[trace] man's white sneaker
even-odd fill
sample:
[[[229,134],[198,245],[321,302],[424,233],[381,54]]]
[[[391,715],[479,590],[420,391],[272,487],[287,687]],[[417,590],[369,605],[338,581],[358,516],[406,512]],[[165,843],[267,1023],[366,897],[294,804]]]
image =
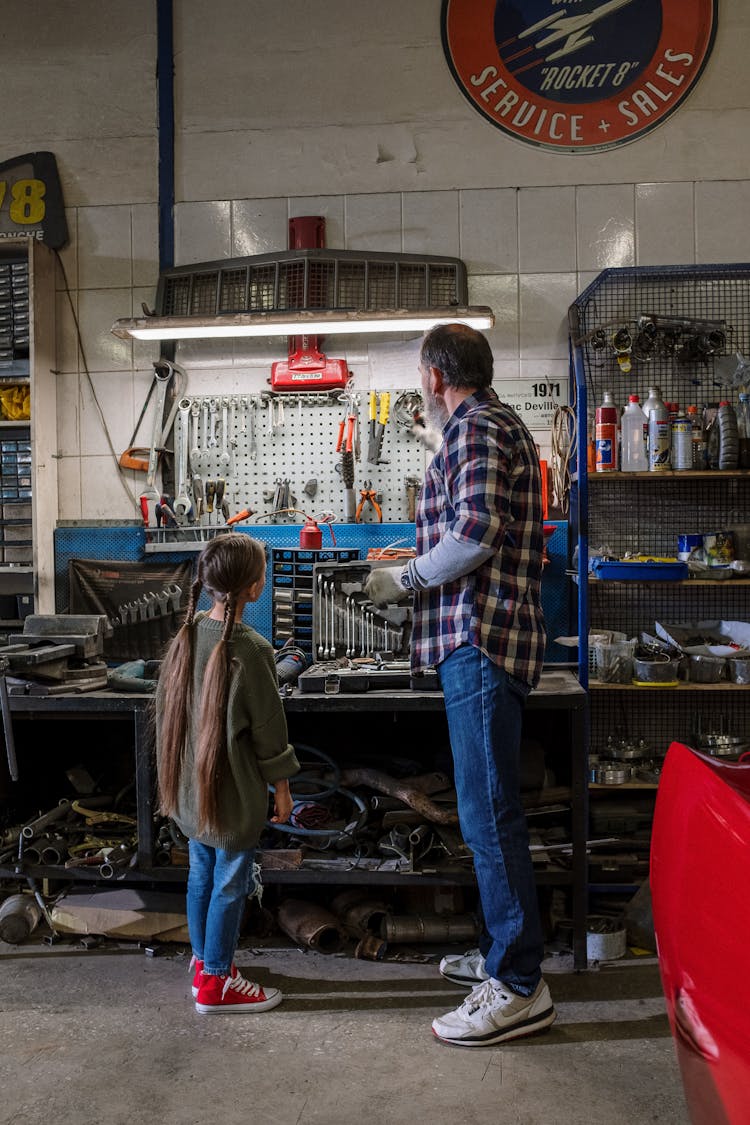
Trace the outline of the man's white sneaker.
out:
[[[439,971],[443,977],[455,983],[468,986],[472,988],[490,978],[485,969],[485,958],[477,947],[459,955],[449,955],[442,958],[439,965]]]
[[[434,1020],[432,1024],[433,1033],[442,1041],[452,1045],[472,1047],[490,1046],[508,1040],[525,1036],[549,1027],[557,1016],[546,984],[542,979],[531,997],[523,997],[513,992],[504,985],[488,980],[476,987],[458,1008]]]

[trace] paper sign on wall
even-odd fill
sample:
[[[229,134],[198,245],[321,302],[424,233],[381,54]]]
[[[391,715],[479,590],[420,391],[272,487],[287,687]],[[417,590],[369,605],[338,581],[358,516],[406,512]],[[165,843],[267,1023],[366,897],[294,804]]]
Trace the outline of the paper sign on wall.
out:
[[[558,406],[567,405],[567,386],[563,380],[541,378],[534,380],[523,379],[497,380],[493,381],[493,388],[501,400],[514,408],[530,430],[546,430],[551,426],[555,410]]]

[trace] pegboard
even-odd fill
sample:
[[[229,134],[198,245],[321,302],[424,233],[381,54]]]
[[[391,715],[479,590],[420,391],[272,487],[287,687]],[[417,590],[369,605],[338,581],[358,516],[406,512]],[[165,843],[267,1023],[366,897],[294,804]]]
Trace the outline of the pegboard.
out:
[[[194,502],[192,480],[197,476],[206,481],[225,480],[224,496],[230,515],[249,507],[256,514],[269,513],[269,523],[301,523],[301,515],[272,515],[277,488],[288,483],[289,505],[317,517],[330,511],[340,521],[344,513],[344,487],[340,471],[341,455],[336,449],[340,423],[348,414],[348,400],[353,402],[356,416],[354,493],[357,504],[366,481],[376,491],[384,522],[408,521],[407,477],[422,480],[426,465],[425,447],[391,412],[384,431],[379,465],[368,463],[368,398],[355,392],[345,400],[340,394],[257,394],[198,396],[181,400],[175,423],[175,500],[180,491],[181,476],[185,474],[188,497]],[[198,521],[207,526],[224,524],[222,513],[215,510]],[[363,522],[377,522],[377,513],[368,504],[362,512]],[[406,392],[399,390],[391,393],[392,404]]]

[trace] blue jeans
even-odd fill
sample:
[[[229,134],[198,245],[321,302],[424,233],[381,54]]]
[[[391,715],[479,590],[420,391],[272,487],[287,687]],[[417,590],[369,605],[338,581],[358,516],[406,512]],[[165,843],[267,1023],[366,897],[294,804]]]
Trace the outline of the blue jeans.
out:
[[[454,764],[459,820],[463,839],[472,852],[484,923],[480,944],[487,973],[521,995],[530,995],[539,983],[544,949],[526,821],[520,797],[520,749],[522,718],[528,687],[489,660],[478,648],[466,645],[454,650],[437,668],[444,697]]]
[[[195,957],[204,962],[204,972],[217,975],[228,975],[234,957],[243,913],[248,896],[255,887],[254,876],[254,850],[228,851],[211,847],[189,839],[189,870],[187,890],[187,918],[192,950]]]

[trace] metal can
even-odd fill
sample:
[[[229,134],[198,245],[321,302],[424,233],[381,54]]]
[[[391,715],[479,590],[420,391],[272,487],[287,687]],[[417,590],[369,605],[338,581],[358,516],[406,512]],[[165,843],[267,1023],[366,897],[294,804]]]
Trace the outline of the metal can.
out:
[[[664,409],[661,418],[656,410],[651,410],[649,418],[648,442],[649,471],[669,471],[671,467],[671,429],[669,420]]]
[[[671,455],[672,469],[676,471],[693,469],[693,454],[692,423],[689,417],[681,417],[673,420],[671,424],[671,444],[672,450]]]

